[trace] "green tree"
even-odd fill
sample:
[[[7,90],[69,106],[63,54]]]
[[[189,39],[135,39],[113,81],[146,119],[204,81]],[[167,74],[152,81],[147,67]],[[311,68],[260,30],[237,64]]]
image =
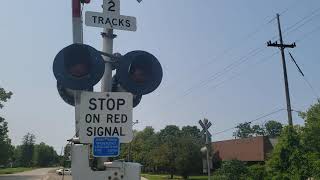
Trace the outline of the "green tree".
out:
[[[42,142],[38,145],[35,145],[34,150],[34,157],[35,165],[41,167],[48,167],[54,165],[58,163],[58,156],[56,152],[53,147],[49,146]]]
[[[235,180],[246,179],[246,175],[248,172],[248,170],[245,164],[242,162],[238,160],[230,160],[232,161],[227,161],[223,162],[223,163],[221,167],[217,172],[217,174],[223,176],[227,178],[225,179],[231,180]]]
[[[21,145],[19,145],[15,147],[13,153],[13,159],[12,157],[13,161],[13,165],[14,167],[18,167],[22,166],[21,159],[22,149]]]
[[[136,133],[132,142],[131,143],[131,156],[134,162],[135,161],[141,163],[143,166],[143,171],[154,171],[156,167],[155,166],[154,161],[152,156],[153,150],[154,148],[158,148],[160,143],[159,142],[158,135],[157,135],[152,127],[146,127],[144,130]],[[126,158],[128,153],[128,145],[126,145],[123,150],[122,157],[122,158]]]
[[[270,120],[272,121],[268,121],[265,125],[266,133],[270,138],[275,138],[280,136],[282,129],[283,128],[281,123],[277,122],[278,121]]]
[[[27,133],[23,138],[21,148],[21,152],[20,161],[21,165],[25,167],[29,167],[33,166],[33,162],[34,150],[35,139],[35,135],[31,134],[32,133]]]
[[[262,180],[267,179],[266,176],[267,178],[267,173],[264,165],[260,164],[254,164],[256,165],[252,165],[248,167],[248,170],[247,179],[254,180]]]
[[[239,138],[246,138],[251,137],[255,135],[258,136],[258,135],[262,136],[266,135],[272,138],[276,138],[276,137],[280,136],[282,129],[282,124],[276,121],[272,120],[270,121],[268,121],[265,125],[265,127],[257,125],[253,125],[251,128],[251,122],[240,123],[236,128],[236,130],[233,135],[234,137]]]
[[[7,165],[12,159],[14,147],[11,145],[11,140],[8,135],[9,130],[8,129],[8,124],[5,120],[4,118],[0,117],[0,165]],[[11,98],[12,94],[12,92],[7,92],[2,88],[0,88],[0,109],[2,109],[4,107],[3,102],[7,102],[7,100]]]
[[[253,133],[252,129],[250,125],[252,123],[248,122],[244,122],[246,123],[241,123],[235,128],[238,129],[234,132],[233,136],[236,137],[241,138],[245,138],[252,137],[252,133]]]
[[[178,173],[185,179],[187,179],[189,175],[194,174],[198,174],[201,172],[202,168],[202,159],[200,150],[201,146],[201,142],[199,138],[197,138],[197,134],[195,138],[192,134],[184,134],[186,135],[180,137],[177,142],[178,151],[176,160],[175,161],[176,164],[175,167]]]
[[[308,160],[305,155],[304,147],[301,143],[301,138],[294,128],[289,126],[284,128],[280,137],[279,136],[279,141],[272,153],[270,158],[267,162],[267,168],[269,175],[275,179],[305,179],[309,177],[310,173]]]
[[[266,133],[264,128],[258,125],[253,125],[252,128],[252,133],[256,135],[256,136],[261,135],[259,136],[264,136]]]
[[[168,168],[170,169],[170,178],[173,179],[173,175],[175,174],[176,169],[175,164],[176,166],[176,162],[178,151],[178,146],[176,146],[176,142],[178,142],[179,137],[180,139],[181,133],[179,127],[178,127],[174,125],[169,125],[165,127],[165,128],[161,130],[159,134],[160,142],[167,145],[169,151],[167,152],[168,156],[166,157],[169,164]]]
[[[302,130],[302,140],[304,147],[306,150],[306,155],[309,161],[311,172],[312,177],[319,179],[320,179],[320,100],[318,100],[318,102],[310,107],[306,112],[302,113],[300,113],[300,115],[305,121],[305,127],[301,128]]]

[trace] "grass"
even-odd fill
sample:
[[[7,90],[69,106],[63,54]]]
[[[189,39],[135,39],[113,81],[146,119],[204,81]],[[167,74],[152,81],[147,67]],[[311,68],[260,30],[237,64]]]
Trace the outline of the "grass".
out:
[[[28,168],[21,167],[17,168],[8,168],[0,169],[0,174],[12,174],[20,172],[28,171],[34,169],[32,168]]]
[[[170,180],[172,179],[169,179],[170,175],[166,174],[161,175],[157,174],[143,174],[141,175],[149,180]],[[191,176],[190,175],[189,180],[206,180],[209,178],[206,176]],[[184,179],[180,176],[174,176],[174,178],[172,180],[181,180]]]

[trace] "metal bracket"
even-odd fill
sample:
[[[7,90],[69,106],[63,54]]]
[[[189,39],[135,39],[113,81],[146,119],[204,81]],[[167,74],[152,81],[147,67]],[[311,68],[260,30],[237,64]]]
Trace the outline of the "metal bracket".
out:
[[[102,37],[105,38],[109,38],[114,39],[118,36],[116,34],[112,34],[104,32],[101,32]]]
[[[113,71],[114,70],[117,68],[119,61],[122,57],[123,56],[119,53],[111,54],[100,51],[99,52],[104,56],[106,56],[110,58],[110,60],[104,60],[105,63],[111,63]]]

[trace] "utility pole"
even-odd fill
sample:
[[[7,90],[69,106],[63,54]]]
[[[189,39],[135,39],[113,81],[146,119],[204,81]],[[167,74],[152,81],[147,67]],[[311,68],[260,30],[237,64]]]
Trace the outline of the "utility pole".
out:
[[[281,53],[283,69],[284,77],[285,89],[287,108],[288,118],[288,122],[289,126],[293,126],[292,117],[292,112],[290,100],[289,88],[287,72],[285,57],[284,49],[287,48],[292,48],[296,47],[296,45],[295,43],[291,44],[284,44],[283,41],[281,29],[280,20],[280,16],[278,13],[277,16],[278,27],[279,33],[280,43],[279,45],[277,41],[273,43],[271,41],[267,42],[267,46],[270,47],[277,47],[280,49]]]

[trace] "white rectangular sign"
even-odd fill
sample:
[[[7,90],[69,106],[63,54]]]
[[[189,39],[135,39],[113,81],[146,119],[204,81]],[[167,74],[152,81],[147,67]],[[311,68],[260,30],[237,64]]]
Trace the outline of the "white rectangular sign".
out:
[[[85,24],[88,26],[105,28],[112,29],[124,30],[129,31],[136,31],[137,28],[136,23],[136,18],[131,16],[126,16],[114,14],[107,14],[96,12],[87,11],[85,15]]]
[[[78,112],[80,117],[79,122],[79,137],[81,143],[93,143],[94,137],[118,137],[121,143],[130,143],[133,137],[132,128],[132,105],[133,97],[131,93],[121,92],[82,92],[80,102],[76,107],[76,112]]]

